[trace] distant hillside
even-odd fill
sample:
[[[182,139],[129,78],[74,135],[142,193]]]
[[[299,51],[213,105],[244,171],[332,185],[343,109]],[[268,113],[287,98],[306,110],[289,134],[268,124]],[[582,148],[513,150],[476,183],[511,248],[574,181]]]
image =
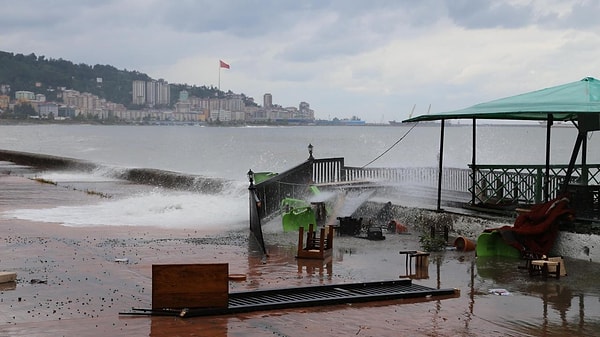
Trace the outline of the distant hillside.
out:
[[[98,65],[92,66],[84,64],[75,64],[62,58],[56,59],[47,59],[43,56],[37,56],[33,53],[26,55],[0,51],[0,85],[9,85],[11,89],[11,95],[14,99],[14,92],[23,90],[46,95],[48,101],[56,101],[56,88],[61,87],[91,93],[112,102],[120,103],[131,108],[132,98],[132,81],[137,80],[147,81],[154,80],[146,74],[135,71],[120,70],[110,65]],[[218,90],[213,87],[199,86],[192,86],[171,83],[171,103],[175,102],[178,98],[179,91],[186,89],[192,95],[199,97],[214,97]],[[253,104],[246,96],[242,94],[247,104]],[[97,80],[101,77],[101,82]]]
[[[88,92],[113,102],[131,105],[132,80],[152,80],[148,75],[133,71],[120,70],[108,65],[99,65],[91,66],[84,64],[77,64],[61,59],[47,59],[43,56],[16,54],[0,51],[0,84],[9,84],[13,95],[15,91],[24,90],[45,94],[48,100],[56,100],[56,88],[64,87],[82,92]],[[102,78],[102,82],[97,82],[98,78]]]

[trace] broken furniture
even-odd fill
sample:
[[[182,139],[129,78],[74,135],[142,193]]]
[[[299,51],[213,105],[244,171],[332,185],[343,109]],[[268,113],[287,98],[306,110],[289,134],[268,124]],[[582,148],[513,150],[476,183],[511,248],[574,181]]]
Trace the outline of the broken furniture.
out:
[[[321,227],[319,236],[314,229],[314,224],[310,224],[307,232],[306,233],[306,242],[304,239],[304,227],[299,227],[299,232],[297,252],[297,258],[318,259],[322,260],[328,257],[332,256],[333,240],[333,230],[331,226]]]
[[[545,279],[552,276],[558,279],[562,276],[566,276],[566,269],[562,257],[551,257],[546,259],[536,260],[531,260],[528,264],[530,276],[540,275]]]
[[[338,235],[346,235],[355,236],[360,234],[362,227],[362,218],[357,219],[349,216],[345,217],[337,217],[337,220],[339,220],[339,226]]]
[[[384,240],[385,238],[385,236],[383,234],[382,228],[377,226],[370,226],[367,230],[367,239],[372,240]]]
[[[430,225],[430,235],[431,239],[435,239],[436,237],[445,242],[448,243],[449,237],[449,226],[447,225],[436,224],[434,225]]]
[[[477,256],[489,256],[494,254],[506,256],[513,255],[516,257],[522,257],[526,254],[531,254],[534,256],[539,256],[548,255],[551,250],[558,235],[560,223],[564,221],[568,221],[574,215],[570,205],[569,199],[565,197],[559,197],[542,204],[533,205],[528,212],[523,212],[516,218],[513,226],[504,226],[492,229],[486,229],[480,236],[477,241]]]
[[[400,276],[403,277],[416,278],[420,279],[424,278],[428,278],[428,273],[429,259],[430,253],[428,252],[413,250],[403,250],[398,253],[406,256],[405,263],[406,274]],[[415,262],[415,274],[412,269],[413,262],[413,258]]]

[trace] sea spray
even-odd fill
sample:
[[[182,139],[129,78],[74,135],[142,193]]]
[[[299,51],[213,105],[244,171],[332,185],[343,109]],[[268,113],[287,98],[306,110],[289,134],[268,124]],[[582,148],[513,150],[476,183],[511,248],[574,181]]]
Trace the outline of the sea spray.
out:
[[[17,209],[2,213],[3,218],[10,218],[42,222],[53,222],[72,227],[101,226],[148,226],[166,228],[214,229],[233,230],[241,228],[247,224],[247,196],[243,195],[232,196],[231,194],[200,194],[188,192],[174,192],[157,189],[151,192],[142,193],[119,199],[106,199],[92,204],[71,206],[62,206],[40,209]]]

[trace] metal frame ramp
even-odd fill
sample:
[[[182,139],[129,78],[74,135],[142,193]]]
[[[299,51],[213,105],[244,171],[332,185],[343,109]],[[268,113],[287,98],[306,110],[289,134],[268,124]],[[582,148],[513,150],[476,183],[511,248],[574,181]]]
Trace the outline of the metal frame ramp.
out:
[[[401,280],[329,285],[250,291],[229,293],[227,307],[216,308],[150,309],[143,309],[133,308],[131,312],[120,314],[127,315],[152,315],[188,317],[223,315],[233,314],[256,311],[342,304],[393,300],[407,298],[423,298],[431,296],[440,296],[457,297],[461,295],[458,289],[437,289],[413,284],[411,279],[401,279]]]

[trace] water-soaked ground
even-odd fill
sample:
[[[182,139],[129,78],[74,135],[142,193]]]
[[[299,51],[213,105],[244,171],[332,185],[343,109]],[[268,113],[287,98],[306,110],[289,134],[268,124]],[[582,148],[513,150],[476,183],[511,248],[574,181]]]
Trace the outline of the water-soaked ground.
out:
[[[419,249],[418,234],[401,235],[386,234],[386,240],[378,241],[347,237],[335,237],[333,259],[322,262],[295,260],[297,234],[280,232],[277,222],[266,224],[265,235],[269,257],[265,260],[246,232],[208,234],[185,230],[170,230],[151,228],[104,227],[70,228],[52,224],[0,219],[0,268],[18,272],[18,283],[4,285],[0,292],[0,336],[96,336],[100,335],[155,336],[597,336],[600,329],[600,269],[598,264],[566,258],[567,276],[558,280],[530,277],[526,271],[518,268],[523,263],[517,260],[476,258],[474,252],[445,251],[432,254],[428,266],[422,269],[408,268],[399,250]],[[241,282],[230,281],[230,291],[395,279],[408,276],[416,283],[432,287],[460,289],[460,297],[440,299],[419,299],[258,312],[229,316],[188,318],[123,316],[118,313],[134,307],[151,308],[151,265],[159,263],[224,263],[229,263],[230,273],[246,273],[247,279]],[[16,202],[33,202],[19,197],[35,193],[37,201],[44,205],[58,202],[75,204],[90,196],[63,188],[58,196],[55,187],[5,176],[1,178],[0,212]],[[493,289],[504,289],[509,293],[503,297],[489,292]]]

